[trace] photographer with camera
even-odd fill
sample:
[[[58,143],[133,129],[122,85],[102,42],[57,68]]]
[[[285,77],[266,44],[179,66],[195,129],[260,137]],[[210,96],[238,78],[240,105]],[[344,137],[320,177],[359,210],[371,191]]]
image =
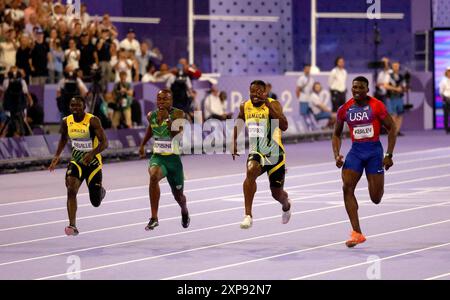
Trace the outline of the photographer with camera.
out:
[[[445,130],[448,135],[450,132],[448,121],[450,106],[450,67],[447,67],[445,73],[445,77],[440,81],[439,86],[439,93],[442,98],[444,115],[444,126]]]
[[[87,111],[98,117],[101,122],[103,128],[111,128],[111,120],[108,115],[108,104],[106,103],[101,82],[102,78],[101,71],[100,67],[94,63],[89,71],[89,77],[87,74],[83,77],[92,83],[89,88],[88,94],[86,98],[86,103]]]
[[[30,107],[34,104],[28,90],[28,86],[23,78],[22,72],[15,66],[13,66],[8,73],[6,78],[3,83],[4,96],[3,105],[5,113],[9,119],[6,121],[8,128],[7,135],[8,137],[17,136],[23,136],[28,133],[28,134],[32,134],[26,121],[26,111],[27,105]]]
[[[387,106],[387,96],[388,92],[386,88],[390,80],[391,75],[392,71],[390,67],[389,59],[387,57],[383,57],[379,63],[383,65],[383,70],[378,73],[377,78],[376,85],[375,98],[376,98],[381,101]]]
[[[127,128],[132,128],[131,106],[133,99],[133,90],[130,83],[126,81],[128,75],[126,71],[122,71],[119,73],[120,81],[115,84],[113,91],[115,102],[111,104],[114,111],[113,115],[112,126],[115,130],[118,128],[123,118]]]
[[[64,77],[59,81],[57,89],[57,102],[58,108],[62,116],[65,117],[71,114],[69,106],[70,100],[74,97],[78,95],[85,97],[88,91],[82,79],[76,76],[76,72],[70,64],[65,67]]]

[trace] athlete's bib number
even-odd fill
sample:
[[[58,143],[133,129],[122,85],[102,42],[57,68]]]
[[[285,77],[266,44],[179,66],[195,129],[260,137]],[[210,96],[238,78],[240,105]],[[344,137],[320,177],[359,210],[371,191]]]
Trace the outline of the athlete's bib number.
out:
[[[121,101],[121,105],[123,108],[127,107],[128,103],[128,100],[126,98],[122,98]]]
[[[72,147],[77,150],[81,151],[86,152],[92,151],[92,140],[86,141],[82,141],[72,140]]]
[[[264,125],[256,124],[249,124],[248,129],[250,139],[251,138],[258,138],[256,137],[263,138],[265,135],[265,127]]]
[[[154,143],[153,152],[156,153],[173,153],[172,144],[172,142],[170,141],[155,141]]]
[[[372,124],[368,125],[355,127],[353,129],[353,135],[356,140],[365,139],[374,137],[374,129]]]

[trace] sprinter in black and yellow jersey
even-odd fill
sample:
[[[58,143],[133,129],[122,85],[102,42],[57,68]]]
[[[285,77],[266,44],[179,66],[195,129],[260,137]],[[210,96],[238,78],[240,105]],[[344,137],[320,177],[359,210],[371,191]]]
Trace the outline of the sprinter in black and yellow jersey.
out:
[[[260,80],[254,80],[250,86],[250,99],[240,105],[240,110],[238,118],[244,121],[248,128],[249,138],[249,153],[247,164],[246,178],[243,185],[245,204],[245,216],[240,226],[243,230],[252,227],[252,204],[257,187],[256,182],[257,177],[266,172],[269,177],[270,187],[273,198],[282,204],[282,223],[287,224],[291,215],[291,201],[289,200],[287,192],[283,190],[285,175],[285,150],[281,140],[281,131],[287,130],[288,126],[287,120],[283,113],[281,104],[277,101],[267,97],[266,84]],[[234,160],[237,154],[237,137],[243,126],[242,122],[237,122],[234,130],[232,155]]]
[[[102,185],[102,158],[100,153],[107,148],[108,144],[105,133],[98,118],[91,114],[85,112],[85,99],[80,96],[76,96],[70,100],[70,110],[72,114],[62,120],[60,132],[61,136],[56,153],[49,167],[49,171],[53,171],[59,162],[61,154],[70,137],[72,144],[72,156],[67,168],[66,176],[67,198],[67,207],[69,219],[69,225],[65,229],[66,235],[78,235],[78,230],[76,226],[77,194],[80,186],[85,179],[89,190],[90,201],[95,208],[99,206],[106,193]]]

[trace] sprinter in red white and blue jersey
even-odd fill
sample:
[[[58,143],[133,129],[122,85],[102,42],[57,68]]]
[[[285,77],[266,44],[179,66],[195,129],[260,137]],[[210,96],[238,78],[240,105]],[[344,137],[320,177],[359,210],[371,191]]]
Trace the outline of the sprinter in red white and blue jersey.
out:
[[[358,215],[358,204],[354,192],[364,170],[368,181],[369,192],[372,203],[380,204],[384,191],[384,168],[386,172],[393,164],[392,158],[396,140],[396,132],[395,125],[384,104],[380,101],[367,95],[369,82],[365,77],[359,76],[352,81],[352,98],[340,107],[337,113],[337,121],[332,139],[332,146],[337,168],[343,167],[342,174],[344,199],[346,208],[353,229],[350,239],[345,243],[349,247],[353,247],[366,240],[361,231]],[[344,161],[344,157],[340,154],[341,144],[341,137],[345,121],[349,126],[352,142],[352,146]],[[381,126],[383,126],[389,131],[387,152],[383,155],[383,148],[379,139]]]

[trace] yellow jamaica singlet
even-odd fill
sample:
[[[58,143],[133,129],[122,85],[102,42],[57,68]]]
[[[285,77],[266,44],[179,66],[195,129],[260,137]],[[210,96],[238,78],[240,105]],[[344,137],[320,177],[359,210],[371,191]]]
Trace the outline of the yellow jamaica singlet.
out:
[[[249,147],[250,153],[257,153],[264,156],[275,156],[284,154],[284,147],[281,140],[281,129],[273,122],[276,120],[271,120],[269,114],[269,108],[264,104],[258,107],[254,106],[250,100],[247,100],[244,105],[244,109],[245,121],[248,128],[249,138]],[[271,102],[276,100],[269,98],[267,99]],[[273,128],[271,128],[273,124]]]
[[[86,113],[84,119],[80,122],[76,122],[72,114],[67,117],[66,121],[68,129],[68,135],[71,140],[72,146],[72,155],[71,162],[73,162],[77,165],[82,162],[82,160],[86,153],[97,147],[99,142],[93,131],[90,127],[90,120],[93,116],[92,114]],[[90,164],[92,166],[102,166],[102,158],[100,154],[97,154]]]

